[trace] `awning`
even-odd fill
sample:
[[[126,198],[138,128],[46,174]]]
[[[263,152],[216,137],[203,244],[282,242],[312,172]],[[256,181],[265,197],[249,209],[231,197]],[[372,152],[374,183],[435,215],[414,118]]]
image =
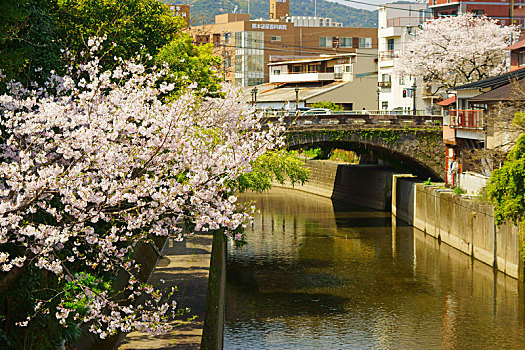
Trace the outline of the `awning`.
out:
[[[442,101],[437,103],[439,105],[444,106],[448,106],[456,102],[456,96],[454,96],[449,98],[448,98]]]

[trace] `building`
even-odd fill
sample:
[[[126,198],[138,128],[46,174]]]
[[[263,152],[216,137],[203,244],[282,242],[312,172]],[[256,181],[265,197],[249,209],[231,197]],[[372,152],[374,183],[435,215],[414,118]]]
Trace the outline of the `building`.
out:
[[[285,19],[289,23],[293,23],[297,27],[343,27],[343,23],[335,22],[330,18],[317,17],[305,16],[292,16]]]
[[[393,75],[394,64],[403,52],[405,43],[411,40],[411,36],[416,36],[420,25],[430,18],[427,5],[419,3],[397,3],[380,5],[378,11],[378,81],[379,109],[383,110],[413,113],[414,109],[426,114],[433,114],[439,112],[435,104],[441,97],[434,93],[433,87],[412,77],[403,75],[397,76]]]
[[[506,48],[508,49],[510,53],[510,65],[511,70],[515,70],[525,66],[525,40],[521,40]]]
[[[455,104],[455,108],[450,110],[444,119],[443,136],[446,147],[446,155],[447,183],[455,185],[455,176],[452,171],[454,161],[457,166],[457,173],[471,170],[465,161],[464,152],[473,149],[493,149],[498,148],[504,151],[509,149],[512,145],[511,141],[516,135],[513,127],[504,123],[493,129],[492,133],[487,133],[485,117],[486,113],[497,107],[501,103],[513,103],[518,100],[525,101],[523,90],[525,79],[525,69],[521,68],[516,70],[494,77],[463,85],[456,88],[456,98],[451,98],[451,104]],[[487,164],[487,169],[483,174],[489,177],[491,164]],[[515,88],[515,84],[521,84],[521,91]]]
[[[306,58],[301,58],[289,60],[280,60],[269,63],[270,82],[253,88],[249,87],[244,89],[244,100],[256,103],[258,107],[265,109],[292,109],[296,107],[309,107],[316,102],[331,101],[341,106],[346,110],[372,110],[376,108],[377,102],[375,91],[377,79],[377,63],[373,55],[363,55],[360,49],[354,53],[329,55]]]
[[[474,1],[468,0],[429,0],[429,7],[434,17],[456,15],[462,12],[469,12],[480,15],[484,15],[498,20],[503,25],[507,25],[511,24],[524,25],[525,7],[522,2],[510,0],[495,1],[489,0],[478,0]]]
[[[360,28],[325,26],[326,18],[321,27],[297,25],[289,18],[289,0],[270,0],[270,19],[263,19],[251,20],[249,14],[238,14],[234,13],[217,15],[214,24],[192,27],[191,33],[197,43],[213,43],[216,49],[216,53],[223,57],[225,80],[240,86],[253,86],[264,83],[269,82],[269,71],[268,64],[273,56],[306,57],[323,54],[346,53],[352,53],[359,49],[369,49],[369,54],[377,55],[377,28]]]
[[[191,25],[190,24],[190,5],[184,4],[168,4],[168,5],[174,16],[178,16],[182,17],[185,21],[187,26]]]

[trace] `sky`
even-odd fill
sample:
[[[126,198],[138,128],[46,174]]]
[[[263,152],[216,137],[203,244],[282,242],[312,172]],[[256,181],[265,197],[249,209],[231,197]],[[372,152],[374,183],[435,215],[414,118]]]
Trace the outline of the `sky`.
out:
[[[377,4],[381,4],[394,2],[400,0],[358,0],[356,1],[368,3],[371,5],[365,5],[348,1],[344,0],[325,0],[327,1],[339,3],[345,5],[352,6],[350,7],[360,8],[368,10],[376,10],[377,8]]]

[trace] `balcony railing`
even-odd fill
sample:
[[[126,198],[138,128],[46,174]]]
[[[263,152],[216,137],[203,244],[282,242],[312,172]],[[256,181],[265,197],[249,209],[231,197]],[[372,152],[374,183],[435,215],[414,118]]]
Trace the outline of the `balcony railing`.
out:
[[[286,73],[274,74],[270,73],[270,83],[279,83],[302,82],[306,82],[329,81],[333,81],[335,78],[333,72],[307,72],[309,73],[303,72],[290,72]]]
[[[380,81],[382,82],[378,82],[378,86],[382,88],[390,88],[391,86],[391,81]]]
[[[400,54],[398,50],[386,50],[388,51],[383,51],[379,52],[379,60],[381,61],[385,61],[392,60],[395,58],[399,58],[399,54]]]
[[[387,27],[400,27],[417,26],[424,23],[424,21],[429,18],[421,17],[399,17],[395,18],[389,19],[387,21]]]
[[[453,128],[471,129],[482,130],[483,128],[483,110],[450,110],[449,114],[445,120],[445,125],[449,124],[448,125]]]

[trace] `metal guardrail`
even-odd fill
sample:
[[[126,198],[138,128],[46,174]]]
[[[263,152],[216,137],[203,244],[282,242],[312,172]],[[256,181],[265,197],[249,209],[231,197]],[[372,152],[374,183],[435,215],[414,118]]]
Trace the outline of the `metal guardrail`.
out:
[[[366,116],[370,115],[393,116],[393,117],[400,116],[419,116],[438,117],[443,118],[442,114],[429,114],[427,110],[416,110],[415,114],[411,112],[404,111],[374,110],[352,110],[350,111],[333,111],[327,116],[344,115],[351,115]],[[295,111],[275,110],[267,110],[263,112],[266,116],[274,115],[279,116],[292,117],[296,117]],[[305,113],[302,110],[299,114],[300,117]]]

